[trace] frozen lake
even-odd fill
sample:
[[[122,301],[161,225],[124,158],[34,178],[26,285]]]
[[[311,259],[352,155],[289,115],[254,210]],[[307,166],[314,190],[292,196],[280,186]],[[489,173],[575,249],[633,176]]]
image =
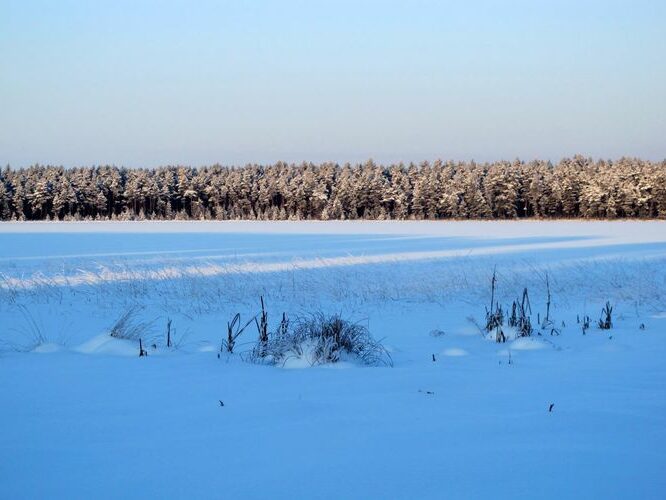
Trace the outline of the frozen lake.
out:
[[[356,498],[545,497],[662,498],[666,485],[666,310],[666,222],[522,222],[248,222],[0,223],[0,452],[0,498],[164,497],[247,498],[275,497]],[[300,361],[273,367],[249,362],[243,355],[257,339],[254,324],[240,337],[237,355],[219,355],[227,324],[237,312],[246,320],[259,312],[260,295],[266,301],[270,328],[275,328],[283,312],[295,319],[315,312],[336,313],[367,328],[389,351],[394,367],[366,367],[352,361],[312,368]],[[537,328],[530,338],[513,338],[500,345],[481,330],[491,293],[490,280],[496,269],[498,280],[495,299],[507,307],[528,288],[535,325],[546,315],[547,280],[552,296],[550,315],[557,330]],[[131,308],[144,324],[149,356],[140,359],[137,342],[109,337],[110,328]],[[613,305],[613,329],[601,330],[595,325],[607,300]],[[178,348],[164,346],[167,321],[171,321]],[[592,326],[583,334],[580,319],[590,315]]]

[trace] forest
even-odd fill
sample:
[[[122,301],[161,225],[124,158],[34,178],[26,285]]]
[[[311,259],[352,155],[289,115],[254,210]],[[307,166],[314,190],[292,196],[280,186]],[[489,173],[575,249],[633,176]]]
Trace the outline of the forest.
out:
[[[19,169],[5,168],[0,171],[0,220],[136,220],[147,219],[280,220],[417,219],[614,218],[666,218],[666,161],[654,162],[633,158],[623,158],[613,161],[573,156],[554,164],[548,161],[503,161],[487,163],[442,161],[402,164],[380,165],[370,160],[362,164],[308,163],[297,164],[249,165],[241,167],[211,166],[198,168],[179,166],[134,169],[112,166],[70,168],[37,165]]]

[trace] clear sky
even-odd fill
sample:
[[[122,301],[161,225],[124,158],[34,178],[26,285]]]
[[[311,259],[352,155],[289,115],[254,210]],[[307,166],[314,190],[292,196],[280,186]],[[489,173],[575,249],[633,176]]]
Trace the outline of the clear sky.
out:
[[[666,158],[666,1],[566,1],[345,1],[70,1],[0,0],[0,163],[20,167],[37,162],[69,166],[103,164],[133,166],[290,161],[360,161],[371,157],[381,162],[433,159],[556,159],[576,153],[606,158],[628,155],[660,160]]]

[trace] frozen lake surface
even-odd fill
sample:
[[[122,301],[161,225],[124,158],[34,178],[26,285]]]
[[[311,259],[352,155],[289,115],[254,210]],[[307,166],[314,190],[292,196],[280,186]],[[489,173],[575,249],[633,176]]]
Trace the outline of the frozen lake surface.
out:
[[[563,498],[662,498],[666,483],[666,223],[662,222],[253,222],[0,223],[0,477],[0,498],[88,497],[315,498]],[[368,328],[389,350],[394,367],[366,367],[352,361],[310,368],[303,358],[276,367],[250,363],[245,355],[257,339],[254,324],[240,338],[236,355],[219,354],[227,323],[238,312],[245,321],[259,312],[261,296],[266,301],[270,328],[275,328],[284,311],[293,319],[316,312],[337,313]],[[534,324],[545,318],[548,281],[552,295],[551,326],[527,338],[514,338],[511,328],[507,343],[497,344],[480,329],[491,299],[491,276],[497,271],[496,299],[507,307],[528,288]],[[138,342],[110,337],[111,326],[128,310],[134,310],[144,324],[148,357],[138,357]],[[595,325],[607,300],[613,305],[613,329],[600,331]],[[178,348],[166,348],[165,333],[170,319]],[[583,334],[580,319],[590,315],[592,326]]]

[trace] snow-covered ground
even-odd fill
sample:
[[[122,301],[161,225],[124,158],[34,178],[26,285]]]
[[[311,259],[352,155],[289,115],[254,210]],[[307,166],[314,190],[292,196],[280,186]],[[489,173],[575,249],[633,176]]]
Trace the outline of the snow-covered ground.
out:
[[[666,487],[666,228],[665,222],[196,222],[147,222],[139,223],[5,223],[0,226],[0,498],[268,498],[663,498]],[[284,311],[293,319],[319,310],[362,323],[390,352],[394,367],[366,367],[351,361],[313,368],[296,359],[280,367],[249,363],[244,357],[258,336],[253,325],[238,339],[237,355],[218,355],[228,322],[238,311],[245,322],[259,311],[261,295],[267,303],[270,329],[275,329]],[[484,337],[480,330],[491,295],[490,280],[496,268],[498,300],[507,306],[528,287],[535,324],[546,312],[546,276],[552,293],[551,316],[559,336],[548,329],[530,338],[510,339],[503,345]],[[143,335],[149,356],[139,358],[137,342],[110,337],[109,331],[118,318],[132,307],[147,326]],[[600,330],[595,325],[607,300],[614,306],[612,330]],[[164,346],[168,319],[178,347]],[[579,320],[588,314],[593,322],[584,336]]]

